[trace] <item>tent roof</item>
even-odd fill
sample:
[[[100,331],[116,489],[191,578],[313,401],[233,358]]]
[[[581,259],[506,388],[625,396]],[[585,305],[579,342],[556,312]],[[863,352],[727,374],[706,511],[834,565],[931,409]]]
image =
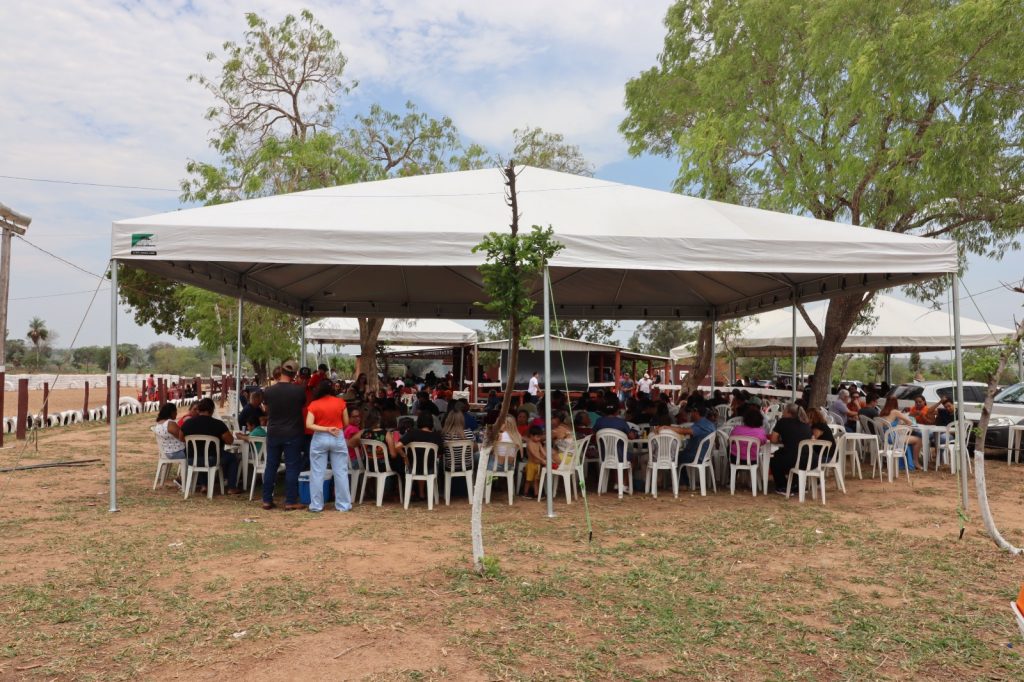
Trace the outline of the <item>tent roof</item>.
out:
[[[183,210],[113,223],[111,257],[154,273],[298,314],[352,316],[486,318],[493,315],[476,303],[483,299],[479,269],[485,255],[471,250],[487,232],[507,232],[510,220],[502,174],[496,168],[391,179]],[[786,306],[794,295],[804,301],[823,299],[841,291],[851,292],[897,285],[957,270],[955,244],[756,209],[529,167],[520,167],[517,185],[521,226],[550,225],[565,248],[550,262],[556,314],[569,319],[728,318]]]
[[[886,352],[891,353],[938,351],[950,349],[953,343],[952,332],[952,321],[947,312],[918,305],[887,295],[877,295],[874,313],[878,320],[866,333],[851,333],[842,347],[843,352],[858,353]],[[742,338],[734,343],[738,355],[749,356],[789,354],[792,348],[792,319],[790,309],[766,312],[751,317],[744,327]],[[960,316],[962,347],[983,347],[999,345],[1005,337],[1013,334],[1013,330]],[[817,353],[818,345],[813,333],[802,316],[798,314],[796,343],[799,353],[812,354]],[[827,301],[806,306],[808,315],[819,329],[823,329],[827,307]],[[673,358],[687,357],[693,354],[692,344],[685,344],[671,350]]]
[[[384,324],[378,337],[381,342],[414,346],[430,345],[435,346],[449,344],[459,345],[476,343],[477,331],[447,319],[412,319],[390,318]],[[306,339],[315,342],[319,341],[336,344],[358,344],[360,340],[358,322],[355,318],[334,317],[320,320],[306,326]]]

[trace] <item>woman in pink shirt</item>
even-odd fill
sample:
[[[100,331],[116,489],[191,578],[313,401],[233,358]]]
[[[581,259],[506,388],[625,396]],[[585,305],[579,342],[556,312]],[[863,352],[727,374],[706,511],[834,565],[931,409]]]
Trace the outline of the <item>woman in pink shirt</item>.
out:
[[[743,412],[743,423],[733,428],[730,436],[743,436],[755,438],[762,447],[769,439],[763,428],[764,417],[760,410],[754,409],[748,409]],[[739,457],[740,463],[747,464],[757,463],[759,450],[754,448],[747,442],[733,442],[730,447],[730,458],[734,463]]]

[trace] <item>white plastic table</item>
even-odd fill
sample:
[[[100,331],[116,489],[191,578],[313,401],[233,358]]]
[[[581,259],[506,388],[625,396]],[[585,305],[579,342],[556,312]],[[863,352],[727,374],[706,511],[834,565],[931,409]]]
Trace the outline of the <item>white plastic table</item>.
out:
[[[879,455],[878,444],[878,440],[875,435],[867,433],[846,433],[846,440],[855,444],[857,451],[857,456],[860,457],[861,448],[861,444],[867,444],[871,453],[871,459],[870,464],[874,469],[875,462]],[[857,467],[859,478],[863,479],[862,469]],[[846,464],[844,460],[844,473]]]
[[[913,428],[921,432],[922,436],[922,447],[921,451],[924,471],[928,470],[930,457],[932,434],[946,434],[946,426],[916,424]],[[938,451],[936,454],[937,462],[941,459]],[[937,445],[941,449],[941,443]]]

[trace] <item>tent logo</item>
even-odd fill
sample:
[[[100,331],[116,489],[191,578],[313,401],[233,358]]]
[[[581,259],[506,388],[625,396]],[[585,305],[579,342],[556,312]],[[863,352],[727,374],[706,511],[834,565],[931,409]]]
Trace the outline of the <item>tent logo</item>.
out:
[[[133,233],[131,239],[131,255],[142,255],[153,256],[157,255],[157,244],[155,235],[151,233]]]

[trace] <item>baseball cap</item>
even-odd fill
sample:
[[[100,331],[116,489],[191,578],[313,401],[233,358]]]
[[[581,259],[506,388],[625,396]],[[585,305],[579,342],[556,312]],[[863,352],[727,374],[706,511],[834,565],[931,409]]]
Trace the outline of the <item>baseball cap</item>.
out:
[[[294,360],[288,360],[281,365],[283,371],[288,374],[293,376],[297,373],[299,368],[298,363]]]

